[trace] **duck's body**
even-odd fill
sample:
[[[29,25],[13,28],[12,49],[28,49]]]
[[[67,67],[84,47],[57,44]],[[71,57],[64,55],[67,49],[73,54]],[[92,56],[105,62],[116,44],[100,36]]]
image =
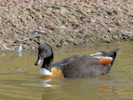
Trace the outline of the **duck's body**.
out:
[[[54,65],[52,62],[53,62],[53,51],[50,45],[49,45],[45,43],[45,44],[40,45],[39,50],[38,56],[38,60],[36,61],[35,65],[39,65],[42,59],[43,59],[43,64],[40,70],[41,79],[42,78],[73,78],[90,77],[98,76],[106,73],[110,71],[111,68],[116,57],[117,51],[120,49],[116,49],[110,52],[105,52],[103,51],[95,54],[85,55],[76,55],[63,59],[58,62],[57,61]]]

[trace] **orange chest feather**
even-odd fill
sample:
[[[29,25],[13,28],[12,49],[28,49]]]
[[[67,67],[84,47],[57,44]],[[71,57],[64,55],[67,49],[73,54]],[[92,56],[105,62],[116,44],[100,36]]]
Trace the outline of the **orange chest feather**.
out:
[[[64,76],[61,69],[53,67],[52,69],[51,67],[51,73],[53,74],[49,75],[41,75],[40,78],[43,79],[56,78],[64,78]]]
[[[52,74],[51,77],[54,78],[64,78],[64,76],[61,69],[57,68],[54,68],[54,66],[51,70]]]

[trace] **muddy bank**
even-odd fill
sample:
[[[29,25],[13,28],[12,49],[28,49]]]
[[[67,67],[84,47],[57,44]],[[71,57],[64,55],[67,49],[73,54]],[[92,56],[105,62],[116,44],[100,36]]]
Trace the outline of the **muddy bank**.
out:
[[[125,0],[114,0],[108,3],[102,2],[102,1],[97,4],[94,2],[86,3],[80,2],[82,3],[60,3],[56,4],[50,3],[36,3],[38,2],[30,3],[8,3],[0,5],[0,47],[3,51],[4,49],[3,44],[7,46],[8,47],[17,48],[20,44],[24,44],[23,46],[25,49],[36,48],[39,43],[42,42],[47,42],[54,46],[60,47],[63,46],[74,45],[78,45],[83,43],[104,42],[109,42],[107,43],[118,41],[133,40],[133,10],[132,6],[133,2],[132,0],[123,1]]]

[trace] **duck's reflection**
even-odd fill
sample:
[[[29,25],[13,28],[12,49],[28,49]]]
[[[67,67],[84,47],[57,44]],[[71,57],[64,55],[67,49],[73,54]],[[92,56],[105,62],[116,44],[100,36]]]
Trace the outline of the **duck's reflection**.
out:
[[[42,87],[52,87],[52,84],[51,86],[49,82],[53,79],[46,79],[44,80],[40,80],[41,86]]]
[[[41,80],[41,86],[44,87],[53,87],[51,88],[45,88],[43,89],[42,100],[63,100],[65,97],[65,100],[67,100],[71,98],[73,100],[73,99],[76,100],[82,100],[84,96],[84,100],[87,100],[88,98],[92,99],[93,98],[95,100],[108,100],[108,97],[113,99],[115,97],[112,97],[112,96],[114,92],[113,93],[113,88],[111,84],[114,83],[110,80],[102,79],[99,80],[99,79],[94,80],[96,79],[89,79],[91,80],[85,79],[75,79],[71,80],[71,79],[60,80],[54,79],[55,80],[51,79],[47,79],[49,80]]]

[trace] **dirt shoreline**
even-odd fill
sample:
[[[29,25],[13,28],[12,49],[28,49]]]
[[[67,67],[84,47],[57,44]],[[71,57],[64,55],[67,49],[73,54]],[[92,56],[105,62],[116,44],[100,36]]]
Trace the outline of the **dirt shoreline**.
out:
[[[37,47],[40,42],[46,42],[52,45],[52,46],[63,47],[61,46],[77,45],[85,43],[90,43],[105,42],[109,43],[118,41],[133,40],[133,1],[131,0],[124,1],[124,0],[115,0],[109,3],[107,3],[99,2],[98,6],[95,2],[86,3],[80,2],[82,3],[60,3],[56,4],[50,3],[36,3],[38,2],[30,3],[8,3],[0,5],[0,49],[3,50],[7,50],[2,46],[4,45],[10,48],[14,48],[17,49],[20,44],[23,44],[24,49],[33,49]]]

